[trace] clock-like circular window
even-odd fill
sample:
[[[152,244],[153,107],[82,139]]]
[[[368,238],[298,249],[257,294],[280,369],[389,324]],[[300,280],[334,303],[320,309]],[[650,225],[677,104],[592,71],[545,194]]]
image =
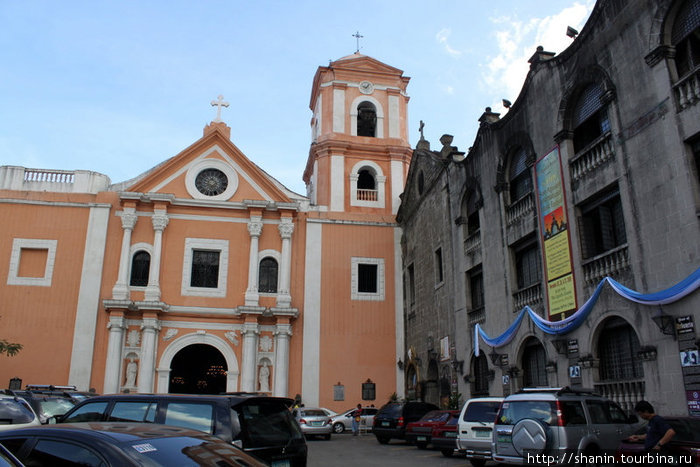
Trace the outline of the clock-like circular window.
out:
[[[199,192],[207,196],[217,196],[224,192],[228,186],[228,176],[220,170],[213,168],[209,168],[199,172],[195,179],[195,186]]]

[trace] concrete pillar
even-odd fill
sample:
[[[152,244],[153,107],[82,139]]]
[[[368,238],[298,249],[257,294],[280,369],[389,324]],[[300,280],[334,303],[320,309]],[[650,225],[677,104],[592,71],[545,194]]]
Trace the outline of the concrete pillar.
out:
[[[156,316],[150,316],[145,313],[141,327],[142,333],[141,354],[139,364],[137,386],[139,393],[149,393],[153,392],[153,385],[155,370],[155,363],[157,336],[160,327],[160,323]]]
[[[261,216],[254,216],[252,214],[248,225],[248,229],[251,239],[249,257],[248,287],[245,294],[245,306],[257,306],[259,301],[258,284],[258,262],[259,238],[262,231],[263,225]]]
[[[107,353],[105,365],[105,374],[103,392],[108,394],[119,392],[120,375],[122,356],[122,350],[123,336],[126,325],[124,316],[122,312],[110,312],[109,322],[107,326],[109,331],[109,335]]]
[[[280,271],[280,280],[276,304],[277,307],[290,307],[291,303],[290,287],[291,267],[291,237],[294,230],[294,225],[290,217],[283,217],[278,227],[282,241],[282,245]]]
[[[243,338],[243,342],[242,357],[243,361],[241,375],[241,391],[252,392],[256,391],[255,385],[257,364],[256,365],[257,355],[257,339],[259,332],[259,325],[255,322],[246,322],[243,326],[242,334]]]
[[[112,298],[116,300],[127,300],[129,297],[128,283],[129,279],[128,276],[130,256],[130,251],[132,232],[137,221],[137,217],[134,207],[125,207],[122,213],[121,219],[123,231],[122,243],[117,281],[113,287]]]
[[[289,341],[292,334],[291,328],[291,324],[285,323],[278,323],[275,333],[275,356],[273,390],[272,396],[283,397],[288,397],[289,352]]]
[[[156,210],[152,218],[152,223],[154,230],[153,257],[151,259],[148,284],[145,291],[145,301],[160,301],[161,294],[159,284],[160,267],[162,251],[162,238],[163,232],[169,221],[169,218],[164,210]]]

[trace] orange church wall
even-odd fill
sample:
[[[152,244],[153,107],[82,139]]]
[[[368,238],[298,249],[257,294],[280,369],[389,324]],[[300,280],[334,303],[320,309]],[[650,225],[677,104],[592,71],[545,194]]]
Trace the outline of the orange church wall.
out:
[[[394,233],[392,228],[385,227],[336,225],[326,224],[323,228],[323,266],[321,338],[320,400],[321,406],[336,407],[361,402],[361,384],[369,378],[376,383],[376,404],[382,404],[396,389],[395,346],[396,336],[395,329],[394,282]],[[351,300],[351,257],[384,258],[384,271],[385,297],[383,301]],[[345,402],[333,401],[333,386],[340,381],[345,387]]]
[[[2,289],[2,310],[0,314],[1,338],[24,345],[23,349],[14,357],[3,356],[0,368],[0,386],[7,386],[11,377],[20,377],[23,384],[67,384],[80,280],[82,271],[87,223],[90,212],[89,207],[78,207],[79,203],[93,202],[95,198],[91,196],[6,192],[1,192],[0,197],[7,199],[21,197],[26,201],[51,203],[57,201],[74,203],[75,206],[0,203],[0,224],[3,228],[0,246],[0,282]],[[24,285],[8,285],[9,268],[14,238],[56,240],[55,258],[50,286]],[[40,270],[42,278],[45,265],[31,264],[32,277]],[[40,255],[48,261],[48,252],[33,257],[34,261],[41,261]],[[20,260],[21,269],[30,265],[23,265]]]

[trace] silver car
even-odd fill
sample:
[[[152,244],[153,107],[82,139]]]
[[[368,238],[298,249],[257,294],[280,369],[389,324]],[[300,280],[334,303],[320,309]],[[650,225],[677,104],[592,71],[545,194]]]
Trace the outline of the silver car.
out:
[[[324,439],[329,440],[331,439],[332,426],[331,419],[324,411],[319,408],[311,408],[301,407],[293,409],[292,413],[299,425],[304,435],[308,437],[311,436],[323,436]]]
[[[339,434],[352,429],[352,421],[353,419],[352,414],[357,408],[352,408],[342,413],[334,416],[333,416],[331,421],[333,429],[333,432]],[[364,426],[371,430],[374,418],[379,409],[375,407],[362,407],[360,427]]]
[[[635,415],[629,416],[615,403],[589,390],[565,388],[539,388],[525,389],[504,399],[496,419],[492,440],[492,457],[495,462],[514,464],[586,464],[585,459],[595,459],[602,455],[614,453],[620,441],[630,435],[640,426]]]

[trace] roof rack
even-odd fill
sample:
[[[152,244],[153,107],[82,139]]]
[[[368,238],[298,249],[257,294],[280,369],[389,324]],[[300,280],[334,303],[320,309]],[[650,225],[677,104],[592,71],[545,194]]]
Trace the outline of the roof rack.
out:
[[[600,394],[593,389],[585,388],[573,388],[569,386],[556,388],[554,387],[537,387],[523,388],[516,392],[519,394],[526,393],[544,392],[549,393],[554,393],[555,395],[568,394],[580,394],[595,395],[600,396]]]
[[[26,385],[25,390],[39,390],[72,391],[76,391],[77,387],[73,385]]]

